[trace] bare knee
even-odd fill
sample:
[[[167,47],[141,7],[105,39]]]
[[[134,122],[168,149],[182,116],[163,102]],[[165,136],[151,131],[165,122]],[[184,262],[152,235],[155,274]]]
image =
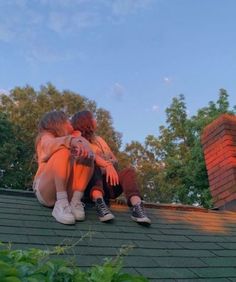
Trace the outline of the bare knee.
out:
[[[47,190],[43,189],[41,188],[43,187],[39,187],[36,191],[35,189],[35,193],[38,200],[43,206],[49,207],[53,207],[55,203],[55,199],[56,199],[54,195],[53,196],[49,194]]]

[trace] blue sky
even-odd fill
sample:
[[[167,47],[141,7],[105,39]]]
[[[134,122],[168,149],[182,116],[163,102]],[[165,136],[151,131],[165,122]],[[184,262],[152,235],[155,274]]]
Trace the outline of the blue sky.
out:
[[[42,0],[0,0],[0,91],[8,91],[17,86],[31,85],[38,90],[41,85],[51,82],[60,90],[69,89],[96,101],[99,107],[107,108],[111,113],[116,130],[122,133],[124,143],[136,140],[143,142],[148,134],[158,135],[158,129],[165,121],[165,110],[173,98],[181,93],[185,95],[189,114],[193,116],[199,108],[207,105],[210,100],[216,101],[219,88],[225,88],[229,92],[231,105],[236,105],[236,0],[230,0]]]

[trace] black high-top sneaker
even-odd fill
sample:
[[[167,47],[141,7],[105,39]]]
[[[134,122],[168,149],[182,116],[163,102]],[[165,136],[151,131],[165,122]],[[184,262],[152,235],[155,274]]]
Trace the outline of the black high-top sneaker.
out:
[[[109,221],[115,218],[114,217],[114,216],[108,208],[106,204],[102,198],[98,198],[95,202],[96,211],[98,215],[100,221],[103,222]]]
[[[151,220],[147,217],[144,211],[144,209],[142,203],[134,205],[131,209],[132,213],[131,216],[132,220],[136,221],[138,223],[146,225],[150,225],[151,224]]]

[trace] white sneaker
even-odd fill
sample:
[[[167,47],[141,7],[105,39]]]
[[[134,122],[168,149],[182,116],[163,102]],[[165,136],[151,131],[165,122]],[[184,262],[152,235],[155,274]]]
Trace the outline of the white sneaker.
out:
[[[77,201],[71,201],[70,204],[71,209],[72,213],[77,221],[83,221],[85,218],[84,204],[80,201],[79,200]]]
[[[66,200],[58,200],[60,201],[56,201],[52,212],[52,216],[59,222],[65,224],[75,224],[75,219],[74,215],[73,215],[68,201]]]

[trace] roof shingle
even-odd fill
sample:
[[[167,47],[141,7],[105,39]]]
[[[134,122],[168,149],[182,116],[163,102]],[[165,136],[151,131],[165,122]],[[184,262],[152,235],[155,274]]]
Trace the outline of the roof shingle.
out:
[[[111,209],[116,217],[114,222],[109,224],[101,223],[97,218],[94,208],[90,207],[86,209],[86,218],[85,222],[79,222],[72,226],[68,226],[57,223],[51,215],[51,209],[42,207],[30,193],[5,193],[0,193],[0,242],[13,242],[13,248],[20,249],[35,247],[45,249],[54,247],[58,245],[71,245],[77,242],[73,248],[68,249],[65,257],[73,257],[81,268],[86,268],[94,264],[102,263],[102,259],[106,257],[114,257],[123,245],[133,245],[133,249],[124,258],[124,271],[143,275],[152,281],[236,281],[236,212],[208,211],[202,209],[186,208],[170,209],[170,206],[163,206],[147,208],[148,213],[153,223],[150,228],[141,226],[130,220],[129,210],[126,206],[114,204]],[[81,236],[89,233],[91,235],[80,240]]]

